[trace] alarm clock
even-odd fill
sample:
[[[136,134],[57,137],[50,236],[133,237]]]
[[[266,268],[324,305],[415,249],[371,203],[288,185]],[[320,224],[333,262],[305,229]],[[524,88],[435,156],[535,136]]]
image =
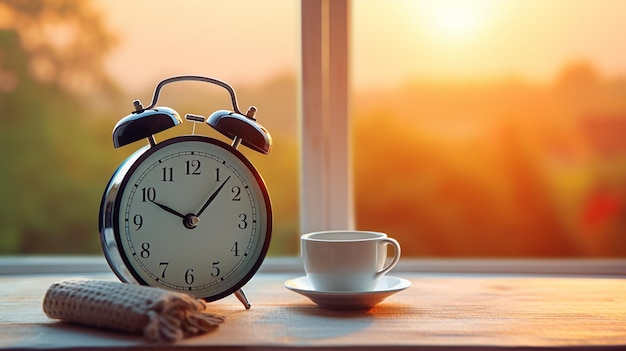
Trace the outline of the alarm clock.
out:
[[[213,301],[233,294],[249,309],[250,304],[242,288],[258,270],[268,251],[272,229],[272,210],[267,186],[256,168],[237,148],[242,145],[263,154],[269,154],[272,146],[270,133],[256,121],[256,107],[250,107],[245,115],[238,109],[235,91],[225,82],[205,76],[176,76],[161,81],[156,86],[151,104],[144,108],[139,100],[134,101],[135,110],[116,124],[113,131],[113,143],[116,148],[144,139],[148,142],[122,162],[110,179],[104,191],[99,214],[100,239],[105,258],[116,276],[123,282],[149,286],[187,293],[207,301]],[[218,110],[206,118],[200,115],[187,114],[184,119],[193,123],[193,133],[156,142],[155,134],[183,123],[183,119],[173,108],[156,106],[162,86],[179,81],[199,81],[221,86],[229,92],[233,110]],[[195,133],[196,123],[208,124],[233,142],[229,143]]]

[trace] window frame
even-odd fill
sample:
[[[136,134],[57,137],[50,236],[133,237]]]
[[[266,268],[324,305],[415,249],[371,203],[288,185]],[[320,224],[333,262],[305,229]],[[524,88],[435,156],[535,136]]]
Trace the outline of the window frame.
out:
[[[351,229],[355,227],[350,124],[349,111],[349,77],[348,70],[349,48],[349,0],[301,0],[301,107],[300,132],[301,147],[300,204],[300,227],[302,233],[326,230]]]

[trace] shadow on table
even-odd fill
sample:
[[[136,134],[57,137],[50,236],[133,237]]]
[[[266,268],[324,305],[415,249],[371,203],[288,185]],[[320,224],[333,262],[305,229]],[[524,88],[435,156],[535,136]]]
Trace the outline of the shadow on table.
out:
[[[336,310],[319,308],[316,304],[299,304],[284,307],[280,313],[285,314],[281,318],[277,318],[272,320],[283,320],[283,329],[286,337],[300,339],[315,339],[315,340],[341,337],[360,332],[371,327],[376,320],[391,318],[400,314],[404,314],[409,309],[407,305],[399,304],[380,305],[368,310]]]

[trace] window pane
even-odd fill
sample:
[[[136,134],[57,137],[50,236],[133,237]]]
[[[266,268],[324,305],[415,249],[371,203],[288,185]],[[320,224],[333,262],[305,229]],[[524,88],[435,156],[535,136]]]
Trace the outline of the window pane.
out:
[[[187,74],[210,76],[228,82],[236,90],[241,110],[253,104],[258,108],[257,119],[272,135],[275,146],[268,157],[243,147],[239,148],[257,167],[266,180],[273,203],[274,227],[271,254],[293,254],[297,253],[298,203],[297,75],[299,60],[299,19],[297,2],[240,0],[225,2],[187,1],[183,2],[103,0],[91,1],[51,1],[9,2],[0,4],[0,117],[4,125],[0,129],[0,238],[0,254],[43,253],[101,253],[98,232],[98,212],[103,189],[118,165],[146,142],[142,141],[116,149],[112,146],[111,133],[116,122],[133,111],[133,99],[140,99],[147,106],[157,83],[168,76]],[[207,116],[216,110],[232,108],[227,92],[219,87],[195,82],[170,84],[162,90],[158,105],[172,107],[182,115],[192,113]],[[192,132],[193,123],[187,122],[155,137],[157,141]],[[225,140],[222,136],[205,125],[198,125],[194,132]]]
[[[619,1],[541,1],[535,0],[487,1],[373,1],[353,1],[352,68],[356,214],[358,228],[385,231],[403,243],[403,254],[415,256],[626,257],[626,49],[614,41],[626,28],[622,14],[626,12],[626,3]]]

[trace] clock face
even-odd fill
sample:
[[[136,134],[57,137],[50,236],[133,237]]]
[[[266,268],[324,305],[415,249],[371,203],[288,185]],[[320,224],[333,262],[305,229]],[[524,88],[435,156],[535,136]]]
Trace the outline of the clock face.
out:
[[[116,192],[111,223],[115,238],[116,250],[133,279],[141,284],[187,292],[198,297],[214,300],[232,293],[245,284],[258,269],[268,249],[271,232],[271,208],[267,190],[261,177],[248,160],[226,143],[200,136],[185,136],[164,141],[149,149],[138,157],[127,170],[118,171],[119,187]],[[125,269],[113,269],[118,273]]]

